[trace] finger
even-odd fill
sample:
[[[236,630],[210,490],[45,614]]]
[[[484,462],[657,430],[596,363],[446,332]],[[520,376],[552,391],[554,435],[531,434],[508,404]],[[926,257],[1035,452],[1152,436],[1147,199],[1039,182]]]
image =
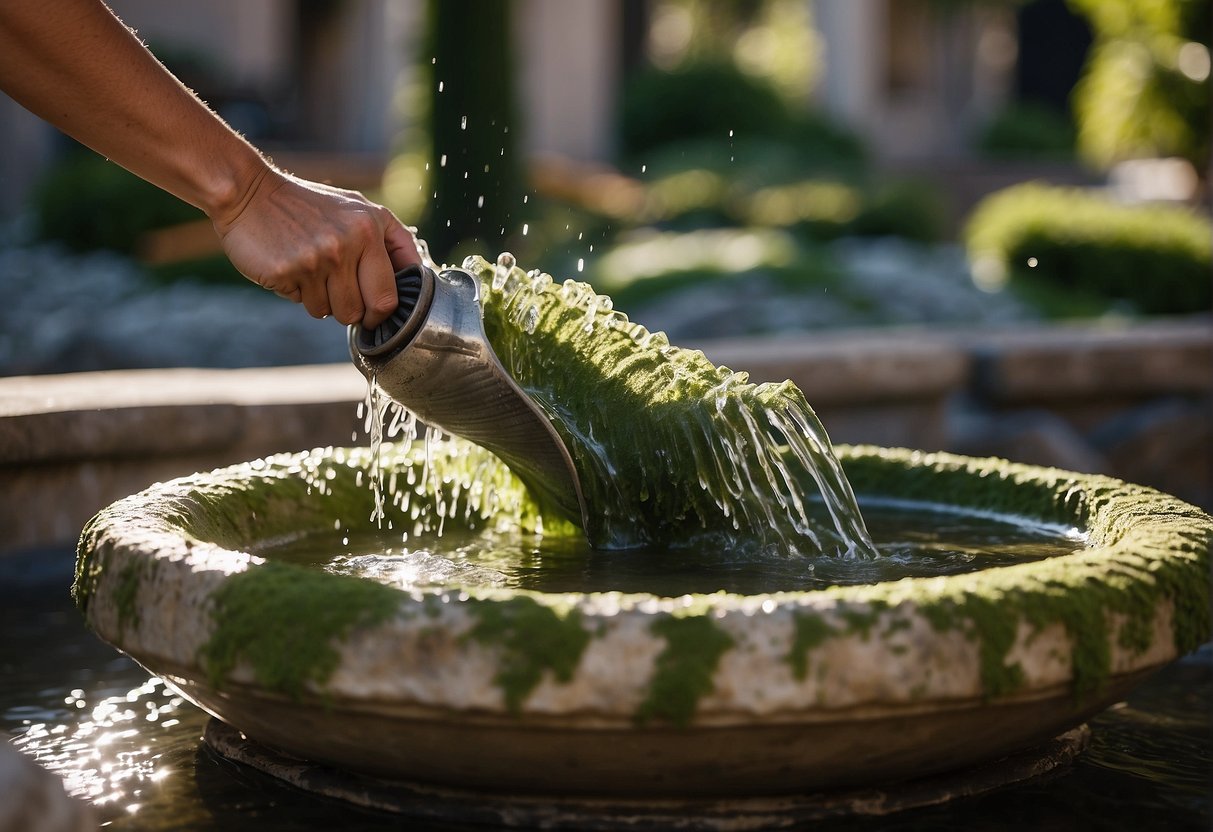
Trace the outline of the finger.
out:
[[[389,258],[387,250],[378,246],[373,246],[363,254],[358,265],[358,286],[363,304],[362,321],[364,328],[371,329],[384,321],[396,309],[398,302],[393,263]]]
[[[302,292],[297,288],[287,291],[271,290],[277,296],[296,303],[302,303]]]
[[[343,271],[335,273],[327,280],[328,300],[334,317],[343,324],[352,324],[364,319],[364,306],[357,273],[351,273]]]
[[[331,314],[331,310],[325,285],[321,282],[318,286],[315,281],[308,281],[301,285],[302,303],[311,316],[317,318],[323,318]]]
[[[422,260],[413,233],[405,226],[389,211],[385,209],[384,242],[393,268],[398,271],[411,265],[422,265]]]

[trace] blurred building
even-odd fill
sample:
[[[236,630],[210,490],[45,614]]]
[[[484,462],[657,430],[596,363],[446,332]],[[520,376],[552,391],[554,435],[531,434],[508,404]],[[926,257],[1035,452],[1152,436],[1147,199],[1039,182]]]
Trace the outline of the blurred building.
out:
[[[1012,89],[1016,59],[1015,14],[1001,3],[940,3],[928,0],[815,0],[814,19],[824,45],[825,64],[820,94],[823,105],[865,136],[878,155],[892,160],[961,154],[975,124],[979,124],[1005,103]]]
[[[357,186],[374,184],[413,106],[407,95],[413,66],[423,48],[424,0],[111,0],[111,6],[177,72],[237,128],[300,174],[323,176]],[[815,102],[861,133],[881,160],[938,160],[962,156],[972,129],[1013,95],[1017,81],[1017,31],[1014,4],[925,0],[807,0],[825,52]],[[526,154],[556,154],[576,161],[599,162],[611,158],[616,91],[626,62],[635,58],[650,0],[515,0],[515,35]],[[0,95],[0,217],[18,212],[40,168],[55,156],[57,133]],[[1075,52],[1063,41],[1053,55],[1034,53],[1035,66]]]
[[[424,0],[207,0],[110,0],[110,5],[179,76],[240,131],[295,171],[365,187],[376,180],[409,114],[407,95],[412,67],[423,46]],[[524,147],[531,153],[556,153],[578,159],[605,159],[611,150],[611,120],[618,69],[620,5],[609,1],[518,0],[515,12],[519,79],[527,128]],[[63,140],[55,130],[5,96],[0,99],[0,217],[18,212],[41,168],[51,161]]]

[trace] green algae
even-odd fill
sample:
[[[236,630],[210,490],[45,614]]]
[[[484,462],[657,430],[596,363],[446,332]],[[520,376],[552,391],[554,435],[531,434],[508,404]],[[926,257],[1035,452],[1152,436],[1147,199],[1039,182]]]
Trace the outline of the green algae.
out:
[[[229,577],[211,596],[214,628],[199,657],[213,686],[221,688],[235,666],[246,661],[258,683],[273,691],[297,700],[309,685],[322,687],[339,663],[338,643],[357,629],[381,624],[398,611],[403,593],[373,581],[346,576],[329,575],[298,567],[270,562]]]
[[[103,530],[107,529],[112,519],[113,505],[95,515],[84,525],[77,544],[76,559],[73,581],[70,592],[73,600],[82,613],[87,612],[89,602],[95,593],[106,564],[108,548],[103,543]]]
[[[713,365],[701,352],[673,347],[662,333],[650,332],[613,308],[609,297],[597,295],[588,284],[566,281],[557,287],[546,274],[524,272],[505,254],[497,265],[473,256],[462,265],[480,279],[485,332],[508,374],[545,410],[570,451],[589,507],[587,537],[598,548],[621,548],[645,545],[684,545],[701,534],[724,536],[738,544],[774,545],[787,552],[853,551],[870,556],[874,553],[860,514],[819,421],[794,384],[750,384],[747,375]],[[805,516],[802,495],[819,489],[832,509],[836,529],[823,528]],[[796,448],[797,454],[780,454],[781,444]]]
[[[975,573],[943,581],[924,580],[862,588],[858,593],[869,602],[893,603],[911,600],[938,632],[959,630],[979,644],[983,688],[988,699],[1009,694],[1023,687],[1023,668],[1006,660],[1023,620],[1037,633],[1057,623],[1064,627],[1071,644],[1072,687],[1080,702],[1101,692],[1110,674],[1113,642],[1140,654],[1150,646],[1149,634],[1161,603],[1173,604],[1173,644],[1180,655],[1199,647],[1210,635],[1209,552],[1213,544],[1213,521],[1199,509],[1151,489],[1104,477],[1031,467],[994,459],[984,460],[900,450],[854,449],[842,457],[849,475],[861,493],[984,508],[1085,528],[1093,545],[1089,551],[1073,556]],[[1111,613],[1124,617],[1119,633],[1111,632]]]
[[[802,681],[807,678],[810,667],[808,657],[811,651],[822,644],[835,633],[834,629],[821,615],[814,613],[798,612],[793,616],[794,628],[793,643],[786,657],[795,677]]]
[[[155,561],[145,562],[133,560],[124,565],[117,575],[117,586],[114,592],[114,597],[119,633],[123,633],[128,625],[138,626],[140,619],[139,609],[137,603],[138,593],[143,571]]]
[[[580,613],[575,608],[562,616],[555,609],[526,596],[518,596],[504,601],[470,600],[468,610],[477,621],[464,638],[483,645],[497,648],[500,652],[499,669],[495,679],[504,696],[507,708],[516,714],[527,697],[541,681],[545,672],[550,672],[556,680],[568,683],[571,679],[592,636],[584,627]]]
[[[713,690],[712,678],[722,656],[734,646],[734,640],[706,614],[659,616],[650,626],[651,633],[665,640],[666,646],[656,660],[647,695],[636,712],[637,722],[643,724],[655,719],[665,720],[677,727],[684,727],[692,721],[700,699]]]

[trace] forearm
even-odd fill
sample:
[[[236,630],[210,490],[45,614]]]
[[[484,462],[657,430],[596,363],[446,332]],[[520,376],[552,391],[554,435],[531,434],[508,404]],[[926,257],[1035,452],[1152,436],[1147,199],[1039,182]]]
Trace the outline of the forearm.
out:
[[[0,3],[0,85],[12,98],[92,149],[206,212],[218,222],[239,214],[242,202],[269,168],[258,152],[228,127],[145,50],[140,41],[97,0],[5,0]]]
[[[397,302],[393,270],[421,261],[412,235],[389,210],[354,192],[302,180],[273,169],[263,157],[172,76],[99,0],[0,0],[0,87],[19,102],[85,144],[138,175],[207,212],[231,261],[246,277],[284,297],[300,302],[316,317],[334,314],[340,321],[374,327],[391,313]]]

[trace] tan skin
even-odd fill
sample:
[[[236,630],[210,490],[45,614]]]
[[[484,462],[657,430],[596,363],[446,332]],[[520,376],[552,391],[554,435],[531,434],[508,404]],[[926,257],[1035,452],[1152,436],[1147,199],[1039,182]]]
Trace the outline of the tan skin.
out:
[[[0,89],[37,115],[123,167],[204,211],[213,223],[228,257],[247,278],[287,299],[302,303],[310,315],[373,327],[387,318],[397,305],[393,273],[420,260],[412,233],[387,209],[354,192],[298,178],[276,168],[178,81],[99,0],[3,0],[0,4]]]

